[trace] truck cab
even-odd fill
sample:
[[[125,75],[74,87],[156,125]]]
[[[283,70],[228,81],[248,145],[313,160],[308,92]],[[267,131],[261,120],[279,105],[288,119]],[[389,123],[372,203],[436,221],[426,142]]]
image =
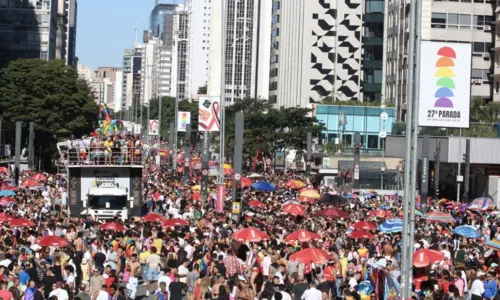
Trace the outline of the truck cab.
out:
[[[86,208],[81,214],[91,215],[95,219],[110,219],[119,216],[124,220],[129,218],[129,209],[134,208],[134,197],[128,197],[128,188],[119,186],[118,184],[112,183],[103,183],[94,187],[90,187],[87,196],[85,204]]]

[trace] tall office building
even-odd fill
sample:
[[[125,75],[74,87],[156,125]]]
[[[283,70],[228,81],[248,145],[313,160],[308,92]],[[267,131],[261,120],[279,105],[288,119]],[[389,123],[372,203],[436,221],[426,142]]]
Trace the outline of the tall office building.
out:
[[[0,0],[0,65],[7,65],[11,60],[20,59],[34,59],[51,60],[56,58],[56,46],[57,16],[58,0],[45,0],[13,1]]]
[[[342,101],[379,101],[381,96],[383,44],[384,0],[273,0],[272,13],[272,32],[269,101],[277,107],[310,107],[327,99]]]
[[[189,33],[188,29],[189,19],[189,14],[183,5],[177,7],[173,20],[173,25],[174,31],[172,45],[172,97],[176,97],[179,99],[189,99],[189,82],[188,74],[189,64]],[[195,69],[199,69],[197,65]]]
[[[225,66],[223,71],[225,75],[225,87],[226,103],[231,104],[237,99],[248,97],[267,97],[269,93],[269,56],[271,45],[271,10],[272,0],[226,0],[227,6],[225,10],[226,16]],[[221,54],[222,7],[220,1],[211,1],[211,12],[209,50],[209,66],[208,95],[219,96],[221,92]]]
[[[492,99],[491,95],[493,80],[491,72],[493,61],[489,54],[492,50],[495,33],[491,31],[494,19],[494,8],[490,0],[473,0],[442,1],[422,0],[421,38],[425,40],[455,42],[472,42],[471,98],[482,97],[488,101]],[[397,111],[398,119],[404,120],[407,106],[407,97],[406,90],[407,82],[408,48],[409,18],[409,0],[390,0],[385,3],[388,14],[387,42],[386,49],[385,82],[383,86],[383,95],[387,101],[394,104]]]
[[[186,5],[186,9],[188,13],[188,44],[187,46],[189,55],[188,60],[188,72],[187,76],[189,81],[187,93],[188,97],[197,94],[198,88],[207,85],[208,82],[210,38],[211,10],[211,4],[209,0],[187,0]]]
[[[500,102],[500,26],[497,24],[500,24],[500,0],[496,0],[496,6],[494,18],[495,22],[495,29],[494,42],[495,40],[494,49],[494,79],[493,96],[492,100],[496,102]]]
[[[170,45],[169,38],[170,36],[170,42],[172,33],[171,30],[171,25],[169,26],[172,22],[173,15],[176,5],[174,4],[157,4],[153,9],[150,15],[150,29],[152,36],[163,40],[165,45]]]
[[[121,110],[129,110],[139,105],[141,98],[141,81],[142,59],[142,50],[139,46],[135,45],[134,48],[125,50],[123,56],[123,65],[122,70],[123,70],[122,93]]]
[[[77,0],[58,0],[58,5],[57,12],[58,16],[57,21],[57,34],[56,41],[57,47],[56,54],[56,58],[65,60],[67,65],[76,66],[77,61],[75,56],[76,50],[76,37],[77,15]]]

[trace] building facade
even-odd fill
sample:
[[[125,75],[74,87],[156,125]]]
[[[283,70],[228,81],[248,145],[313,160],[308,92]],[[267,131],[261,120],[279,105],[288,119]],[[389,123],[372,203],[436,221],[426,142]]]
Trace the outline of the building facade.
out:
[[[494,78],[493,97],[493,101],[498,102],[500,101],[500,8],[500,0],[496,0],[496,7],[494,15],[495,25],[494,30],[495,28],[494,43]]]
[[[237,99],[248,97],[267,97],[269,93],[269,62],[266,58],[270,50],[271,8],[272,0],[227,0],[225,32],[226,38],[225,45],[225,65],[223,71],[221,65],[222,45],[221,34],[223,26],[222,21],[222,7],[219,1],[211,1],[211,21],[210,26],[208,95],[219,96],[221,92],[221,70],[225,75],[225,86],[226,103],[231,104]]]
[[[165,23],[169,24],[169,18],[172,23],[172,13],[174,12],[176,5],[174,4],[164,4],[162,3],[155,6],[151,12],[150,17],[150,30],[153,37],[156,37],[166,42],[168,36],[172,34],[170,29],[170,32],[165,33]],[[167,45],[169,43],[164,43]]]
[[[189,84],[190,82],[188,77],[189,63],[189,16],[188,12],[183,5],[178,6],[174,15],[173,22],[174,30],[172,48],[172,65],[171,96],[180,99],[188,99],[190,89]]]
[[[187,76],[189,81],[187,94],[190,98],[197,93],[199,87],[205,86],[208,82],[209,54],[210,44],[209,46],[210,36],[211,12],[211,2],[208,0],[198,1],[200,0],[187,0],[186,7],[188,14],[188,43],[187,48],[189,49],[188,66],[188,72]]]
[[[278,107],[310,107],[325,100],[346,101],[380,101],[381,95],[383,46],[384,0],[315,0],[311,1],[297,0],[273,0],[272,11],[272,31],[269,100]]]
[[[51,60],[56,58],[56,50],[57,16],[58,0],[36,0],[22,1],[0,0],[0,50],[2,53],[0,60],[2,65],[7,65],[9,61],[17,59],[34,59]]]
[[[421,36],[422,40],[472,43],[471,98],[480,97],[488,101],[492,100],[493,78],[491,71],[493,67],[493,59],[490,52],[493,47],[495,29],[491,29],[494,22],[494,3],[489,0],[474,0],[442,1],[422,0]],[[388,13],[385,76],[385,81],[382,94],[386,101],[394,104],[397,111],[398,119],[404,120],[407,106],[407,98],[406,89],[408,76],[407,71],[408,63],[409,1],[403,0],[391,0],[386,2],[386,9]]]
[[[65,60],[67,65],[76,66],[77,63],[76,56],[76,38],[77,16],[77,0],[58,0],[57,33],[56,43],[57,45],[56,58]]]

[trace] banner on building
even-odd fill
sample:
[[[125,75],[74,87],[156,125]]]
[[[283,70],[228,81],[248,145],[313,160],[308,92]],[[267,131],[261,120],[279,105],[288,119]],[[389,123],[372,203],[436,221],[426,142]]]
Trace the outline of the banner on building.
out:
[[[420,64],[419,111],[419,126],[441,127],[452,128],[468,128],[470,116],[471,60],[471,43],[434,42],[428,41],[421,41],[421,48]]]
[[[274,166],[275,170],[284,170],[285,168],[285,152],[283,151],[275,151],[275,153]]]
[[[140,135],[141,133],[142,127],[141,129],[141,124],[134,124],[134,132],[132,132],[136,135]]]
[[[220,127],[220,97],[199,97],[199,110],[198,131],[202,132],[209,131],[213,131],[218,132]]]
[[[178,111],[177,122],[177,131],[180,132],[186,132],[186,126],[187,124],[191,124],[191,112]]]
[[[148,135],[153,136],[157,136],[159,132],[159,121],[157,120],[149,120],[148,133]]]

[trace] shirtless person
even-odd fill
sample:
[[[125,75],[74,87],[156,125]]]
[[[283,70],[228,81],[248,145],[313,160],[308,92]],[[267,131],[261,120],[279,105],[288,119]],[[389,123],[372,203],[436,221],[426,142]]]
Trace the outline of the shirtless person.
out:
[[[137,253],[136,255],[135,253],[131,255],[128,265],[130,271],[130,275],[129,280],[126,287],[129,294],[129,299],[134,300],[136,296],[136,294],[138,283],[138,276],[141,276],[142,271],[141,266],[140,262],[139,264],[137,257]]]
[[[239,275],[238,278],[239,282],[239,286],[235,299],[238,300],[253,300],[255,295],[253,291],[249,286],[246,279],[243,277]]]
[[[78,232],[77,237],[74,241],[74,244],[76,253],[83,253],[85,249],[84,250],[84,245],[82,237],[82,232]]]

